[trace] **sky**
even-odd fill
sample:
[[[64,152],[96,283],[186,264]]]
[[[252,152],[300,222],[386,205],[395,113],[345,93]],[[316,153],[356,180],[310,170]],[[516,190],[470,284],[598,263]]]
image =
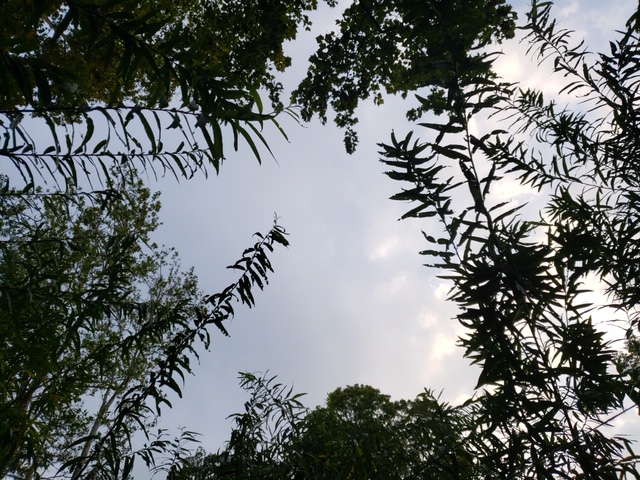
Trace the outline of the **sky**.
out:
[[[275,214],[289,234],[290,248],[277,248],[270,258],[275,270],[264,292],[254,290],[256,308],[237,307],[235,319],[226,327],[231,336],[227,338],[214,331],[210,352],[202,351],[200,364],[194,366],[194,375],[186,378],[182,399],[171,398],[174,408],[165,411],[158,426],[176,434],[179,427],[200,433],[201,447],[213,453],[228,439],[232,425],[228,415],[241,411],[248,395],[239,388],[238,372],[268,372],[298,392],[306,392],[303,402],[310,408],[322,403],[331,390],[353,384],[369,384],[396,399],[412,399],[426,388],[442,393],[441,399],[456,404],[472,395],[478,372],[455,344],[464,329],[455,321],[456,307],[446,300],[449,285],[423,264],[429,261],[418,252],[428,247],[420,230],[433,234],[437,225],[415,220],[397,221],[410,205],[388,200],[403,187],[382,174],[386,169],[378,160],[378,143],[389,141],[392,130],[400,137],[417,128],[406,121],[405,112],[414,104],[388,97],[380,108],[367,101],[358,111],[360,146],[354,155],[345,154],[341,131],[329,124],[323,126],[317,121],[302,125],[285,117],[280,120],[289,137],[288,142],[273,129],[264,132],[275,158],[264,154],[261,166],[248,150],[230,151],[217,177],[212,168],[209,177],[177,182],[173,177],[149,180],[150,188],[162,191],[161,225],[154,241],[177,248],[184,268],[194,267],[203,292],[216,293],[235,280],[234,272],[225,268],[241,256],[243,250],[254,243],[253,232],[269,230]],[[605,47],[614,29],[621,27],[637,2],[630,0],[608,2],[560,0],[554,10],[561,24],[587,38],[587,44]],[[508,80],[518,80],[552,94],[559,84],[549,78],[548,71],[525,58],[525,46],[513,41],[503,45],[504,53],[496,68]],[[312,17],[314,28],[287,46],[294,65],[282,79],[286,87],[293,88],[304,75],[306,60],[315,47],[315,36],[332,28],[340,10],[322,6]],[[541,201],[534,193],[508,182],[495,194],[517,203]],[[620,430],[640,433],[640,423],[634,411],[617,421]],[[523,20],[526,1],[513,2]],[[138,470],[136,479],[149,478],[149,474]]]

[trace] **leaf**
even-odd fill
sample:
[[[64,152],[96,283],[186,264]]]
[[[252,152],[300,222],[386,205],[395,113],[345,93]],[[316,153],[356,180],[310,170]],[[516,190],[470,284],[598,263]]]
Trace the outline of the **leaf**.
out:
[[[67,29],[71,23],[71,21],[75,19],[77,12],[75,5],[69,5],[68,9],[62,19],[56,27],[53,33],[52,40],[53,42],[57,41],[60,37]]]

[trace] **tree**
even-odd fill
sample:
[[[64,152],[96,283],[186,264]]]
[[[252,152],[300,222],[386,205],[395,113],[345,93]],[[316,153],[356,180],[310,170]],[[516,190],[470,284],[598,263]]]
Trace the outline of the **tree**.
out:
[[[278,0],[205,2],[129,0],[104,1],[48,0],[29,2],[12,0],[3,3],[0,97],[0,125],[4,133],[0,155],[11,162],[29,185],[42,175],[46,180],[62,177],[76,185],[80,176],[106,177],[110,163],[167,171],[187,178],[211,164],[217,172],[224,155],[222,126],[230,127],[235,150],[241,136],[260,160],[259,144],[268,147],[260,130],[265,122],[277,123],[274,116],[284,108],[280,99],[281,85],[275,81],[273,70],[284,70],[291,62],[281,49],[284,41],[294,39],[299,25],[309,26],[308,12],[316,8],[317,0],[293,2]],[[274,109],[273,113],[265,113],[258,89],[266,88]],[[49,129],[48,141],[31,132]],[[163,135],[165,129],[175,129],[172,140]]]
[[[9,108],[30,105],[35,108],[57,108],[77,106],[77,100],[110,104],[138,99],[157,105],[161,96],[171,97],[175,88],[182,86],[181,81],[187,81],[185,68],[203,68],[207,65],[215,65],[232,84],[242,88],[268,86],[270,95],[277,104],[281,87],[275,81],[273,70],[283,71],[292,60],[283,53],[282,44],[295,38],[300,23],[306,29],[310,24],[307,13],[317,7],[317,1],[286,2],[276,1],[235,1],[209,2],[118,0],[112,2],[48,0],[25,5],[21,1],[9,0],[3,6],[4,62],[13,69],[4,72],[2,107]]]
[[[191,272],[181,273],[171,258],[173,253],[157,247],[143,248],[158,223],[159,203],[140,182],[129,179],[120,185],[118,197],[96,194],[95,199],[103,202],[93,204],[80,195],[72,204],[69,196],[40,194],[34,197],[17,196],[4,185],[1,270],[2,304],[1,337],[4,345],[2,403],[2,471],[9,469],[31,476],[66,458],[86,456],[101,425],[108,424],[119,397],[136,381],[141,381],[158,356],[159,345],[141,337],[142,344],[121,357],[116,346],[128,335],[138,330],[152,317],[135,308],[145,302],[166,309],[168,305],[179,304],[184,311],[197,302],[197,281]],[[87,394],[101,400],[94,413],[86,410]],[[66,448],[82,437],[88,438],[71,451]]]
[[[182,470],[171,472],[169,480],[258,479],[326,479],[411,478],[474,478],[475,460],[466,449],[465,439],[474,429],[466,407],[454,408],[440,401],[427,389],[412,401],[393,401],[374,387],[359,385],[339,388],[328,395],[326,404],[309,411],[298,401],[300,394],[295,395],[283,385],[274,383],[275,378],[242,373],[241,385],[251,393],[243,414],[234,414],[235,426],[225,447],[214,454],[207,454],[202,450],[186,461]]]
[[[601,429],[624,408],[624,398],[638,399],[633,370],[617,369],[616,351],[593,316],[598,307],[584,298],[586,275],[595,275],[605,284],[608,298],[601,306],[614,308],[633,338],[638,326],[637,264],[638,132],[636,110],[638,82],[638,13],[634,13],[607,53],[592,56],[581,43],[572,43],[571,32],[561,29],[551,17],[551,2],[534,2],[524,27],[529,43],[529,52],[541,63],[550,61],[554,74],[565,79],[561,92],[581,101],[562,107],[539,92],[503,82],[489,69],[496,54],[485,52],[480,57],[482,68],[460,62],[452,51],[447,66],[452,83],[432,87],[429,96],[418,97],[422,110],[445,115],[444,121],[421,123],[433,136],[426,142],[413,141],[411,134],[380,147],[391,178],[412,184],[392,198],[417,204],[403,217],[433,218],[442,225],[442,236],[424,235],[430,247],[424,252],[452,283],[450,298],[460,306],[459,320],[469,332],[459,341],[467,356],[481,367],[477,397],[480,444],[475,452],[486,474],[503,478],[638,478],[637,457],[626,438],[606,435]],[[546,205],[530,217],[522,206],[496,202],[489,192],[504,178],[513,178],[548,195]],[[469,123],[477,118],[498,126],[485,132],[474,133]]]
[[[373,478],[430,478],[434,479],[473,478],[475,459],[465,449],[464,439],[474,427],[465,415],[464,408],[454,408],[438,400],[431,391],[426,390],[413,400],[392,401],[389,396],[370,386],[354,385],[331,392],[327,397],[326,406],[314,409],[304,420],[301,433],[293,449],[299,463],[296,469],[299,476],[294,478],[366,479]]]
[[[299,434],[301,421],[307,409],[301,404],[300,397],[305,394],[294,394],[293,389],[276,382],[276,376],[269,377],[265,374],[261,376],[244,372],[239,375],[241,387],[249,393],[250,397],[244,406],[245,412],[231,415],[235,424],[227,444],[215,454],[207,454],[203,449],[199,449],[195,456],[186,459],[183,465],[178,465],[170,472],[168,480],[190,480],[229,479],[257,480],[290,478],[291,467],[288,457],[293,439]]]
[[[203,296],[192,271],[182,272],[174,251],[152,244],[149,237],[158,225],[159,202],[135,175],[111,172],[110,179],[120,178],[109,190],[87,194],[72,189],[66,194],[39,191],[28,195],[10,189],[5,178],[0,199],[0,341],[3,346],[0,358],[0,449],[0,474],[11,472],[31,479],[51,470],[69,478],[127,478],[136,456],[153,466],[159,453],[180,453],[181,444],[162,435],[154,439],[151,428],[163,405],[171,407],[169,393],[179,394],[199,342],[209,348],[211,324],[227,335],[223,321],[234,314],[234,299],[253,307],[252,286],[264,287],[271,265],[264,251],[273,250],[273,243],[287,244],[282,228],[277,225],[251,248],[232,267],[242,273],[237,281],[219,293]],[[131,435],[138,430],[147,436],[148,444],[138,451],[132,450]],[[192,432],[184,432],[182,440],[193,438]]]
[[[480,1],[476,0],[449,1],[445,0],[391,0],[383,1],[357,0],[350,5],[337,23],[340,31],[318,36],[318,49],[311,57],[307,75],[293,94],[293,99],[302,106],[301,116],[307,121],[317,114],[324,124],[327,120],[327,110],[329,106],[336,114],[335,121],[337,125],[346,129],[345,142],[346,151],[353,154],[358,142],[355,126],[358,120],[354,113],[359,102],[373,96],[376,104],[384,103],[383,93],[407,95],[411,91],[430,86],[448,87],[458,78],[450,74],[450,61],[477,68],[484,68],[482,49],[492,42],[512,38],[515,30],[515,15],[510,5],[503,0]],[[409,112],[409,117],[414,119],[424,112],[422,106]],[[444,105],[447,98],[440,96],[436,99]]]
[[[288,245],[284,231],[277,223],[230,267],[240,272],[237,281],[220,292],[200,298],[192,273],[184,273],[155,246],[145,246],[157,222],[155,205],[136,178],[138,168],[188,178],[212,165],[217,172],[225,155],[223,126],[230,126],[235,150],[241,136],[260,161],[260,144],[269,149],[261,130],[265,122],[273,122],[283,107],[274,73],[289,66],[281,44],[295,37],[299,24],[308,25],[307,12],[316,8],[316,0],[191,2],[177,1],[7,1],[2,3],[0,90],[0,156],[11,163],[24,183],[16,190],[17,176],[3,177],[0,220],[3,231],[0,288],[2,295],[1,339],[7,350],[0,357],[3,375],[0,401],[0,435],[2,442],[0,474],[10,471],[30,476],[54,468],[71,477],[126,478],[137,455],[152,466],[158,454],[182,445],[162,437],[151,439],[149,428],[162,405],[170,405],[166,391],[179,393],[198,341],[210,345],[210,324],[227,334],[222,322],[234,314],[233,302],[254,306],[252,287],[264,288],[271,267],[267,254],[277,244]],[[146,434],[149,444],[141,451],[131,452],[130,434],[138,428]],[[87,416],[81,408],[88,394],[100,397],[97,408]],[[265,113],[258,90],[266,87],[274,112]],[[36,183],[54,181],[57,191],[45,193],[36,188]],[[88,180],[90,192],[78,190]],[[40,343],[31,352],[34,337]]]

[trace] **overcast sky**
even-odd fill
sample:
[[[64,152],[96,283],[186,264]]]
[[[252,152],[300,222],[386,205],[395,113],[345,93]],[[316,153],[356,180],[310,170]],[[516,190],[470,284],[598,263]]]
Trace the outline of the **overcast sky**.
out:
[[[265,156],[260,166],[248,152],[230,153],[219,174],[178,183],[170,177],[150,184],[162,191],[162,225],[155,240],[178,249],[184,266],[194,266],[204,292],[217,292],[236,278],[227,269],[253,241],[252,232],[269,230],[275,211],[290,234],[291,247],[277,249],[271,258],[275,271],[265,292],[256,292],[255,309],[237,308],[237,316],[228,327],[230,339],[215,333],[210,352],[204,353],[193,377],[187,378],[183,399],[175,401],[173,410],[166,411],[160,426],[172,429],[179,426],[201,433],[202,447],[215,452],[228,438],[231,425],[227,415],[241,411],[246,397],[238,385],[237,372],[269,372],[299,392],[307,392],[305,402],[310,408],[321,403],[334,388],[358,383],[371,385],[394,398],[413,398],[425,388],[441,391],[443,399],[456,403],[471,395],[477,374],[454,343],[463,330],[454,319],[455,306],[445,301],[448,285],[435,277],[437,273],[421,265],[428,260],[417,253],[426,246],[420,231],[434,225],[416,221],[396,221],[409,207],[387,199],[402,187],[384,175],[375,144],[388,141],[391,130],[402,136],[414,128],[403,117],[410,104],[389,98],[382,108],[367,103],[359,110],[360,147],[352,157],[343,152],[342,133],[331,125],[321,126],[317,121],[303,127],[285,119],[281,120],[291,140],[287,143],[275,132],[267,132],[267,138],[277,160]],[[592,44],[602,45],[638,3],[631,0],[608,1],[557,1],[555,11],[563,25],[576,30]],[[514,42],[504,46],[505,54],[498,67],[509,80],[520,80],[548,90],[556,87],[545,72],[523,57],[524,47]],[[338,12],[323,8],[315,15],[315,29],[288,46],[295,63],[285,80],[290,87],[301,78],[316,35],[331,29]],[[497,193],[516,202],[536,201],[535,195],[512,184],[505,186]],[[638,423],[634,412],[626,417],[626,428]],[[524,2],[515,2],[524,19]]]

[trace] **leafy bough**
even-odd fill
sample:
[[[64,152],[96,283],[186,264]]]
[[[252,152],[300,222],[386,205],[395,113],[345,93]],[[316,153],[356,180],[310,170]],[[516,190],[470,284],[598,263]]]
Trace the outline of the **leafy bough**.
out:
[[[268,255],[276,245],[289,246],[285,230],[276,222],[266,235],[257,232],[258,241],[251,247],[245,250],[242,257],[228,268],[242,272],[238,279],[219,293],[207,296],[202,306],[193,307],[193,316],[177,318],[173,313],[182,310],[178,304],[173,311],[158,312],[148,317],[152,320],[135,333],[123,339],[121,343],[104,347],[112,351],[117,350],[125,357],[135,350],[135,345],[170,329],[175,332],[164,344],[162,355],[145,382],[135,385],[125,392],[118,406],[115,417],[107,430],[91,439],[86,437],[77,440],[76,444],[82,444],[93,439],[93,447],[86,456],[73,458],[60,467],[60,471],[71,469],[74,479],[101,473],[100,469],[106,467],[101,459],[108,459],[108,472],[124,478],[131,472],[136,455],[142,458],[148,467],[154,467],[157,453],[165,453],[174,443],[161,436],[152,439],[143,419],[154,411],[159,415],[163,404],[171,408],[171,403],[166,394],[166,388],[181,396],[180,382],[184,382],[186,374],[191,372],[191,357],[199,358],[196,347],[199,342],[208,349],[212,338],[208,328],[213,325],[225,335],[229,335],[223,323],[234,316],[233,302],[237,302],[252,307],[256,304],[251,290],[255,285],[262,290],[268,282],[268,273],[273,271]],[[132,425],[140,426],[149,444],[133,454],[122,458],[117,439],[126,438],[131,443]],[[182,432],[187,440],[194,438],[192,432]]]
[[[390,178],[413,184],[391,198],[416,203],[403,217],[438,219],[444,234],[438,237],[423,233],[430,247],[423,252],[452,284],[449,298],[461,308],[456,318],[468,329],[460,341],[466,356],[481,368],[477,384],[478,430],[482,432],[478,457],[485,473],[503,478],[573,478],[581,474],[600,478],[637,477],[636,457],[627,438],[603,434],[600,427],[624,409],[625,397],[637,398],[637,385],[628,383],[629,371],[616,372],[617,353],[591,315],[597,306],[585,299],[584,275],[593,274],[608,284],[609,304],[637,324],[637,201],[638,195],[636,94],[638,90],[637,13],[631,18],[620,40],[611,43],[611,54],[601,54],[593,66],[582,45],[570,45],[570,32],[558,28],[550,16],[550,2],[534,2],[525,29],[538,61],[552,60],[554,72],[567,79],[562,92],[577,95],[590,109],[559,109],[554,101],[545,101],[540,93],[501,82],[491,70],[492,54],[481,55],[482,65],[459,62],[452,53],[449,74],[453,80],[447,87],[434,87],[428,96],[418,97],[425,111],[448,114],[445,122],[420,124],[431,132],[435,140],[419,143],[409,135],[382,145],[382,161],[391,168]],[[504,177],[515,177],[520,184],[540,189],[550,196],[543,210],[532,219],[524,206],[498,202],[489,193]],[[480,116],[481,124],[503,117],[502,125],[478,135],[469,123]]]
[[[261,106],[258,93],[254,91],[250,101],[241,107],[230,101],[220,100],[220,110],[227,110],[215,116],[204,113],[200,110],[187,108],[151,108],[138,105],[111,107],[102,106],[86,107],[72,110],[76,121],[61,125],[50,114],[31,109],[0,110],[0,156],[10,161],[27,185],[33,185],[40,180],[58,180],[62,178],[71,186],[77,186],[83,179],[109,181],[111,169],[115,166],[133,171],[139,169],[152,172],[155,176],[169,173],[175,177],[189,179],[199,172],[207,173],[207,166],[213,166],[217,174],[225,156],[224,150],[225,126],[230,127],[234,149],[238,150],[241,138],[245,140],[255,157],[261,162],[260,146],[272,153],[262,133],[265,121],[271,122],[286,139],[286,135],[274,115],[252,110],[254,103]],[[49,130],[50,145],[44,145],[42,132]],[[292,117],[297,118],[294,110],[286,109]]]
[[[9,46],[0,56],[3,65],[0,89],[0,158],[8,159],[22,176],[26,185],[32,185],[38,175],[45,180],[62,178],[72,186],[77,186],[82,174],[88,179],[110,179],[109,170],[114,164],[156,170],[187,178],[211,165],[217,173],[225,156],[226,127],[231,130],[233,148],[238,151],[240,139],[245,141],[257,159],[261,160],[260,148],[269,148],[261,131],[267,121],[283,134],[275,116],[284,109],[278,104],[273,113],[265,113],[258,90],[261,86],[234,81],[221,63],[205,64],[198,56],[197,43],[174,18],[155,10],[139,15],[131,11],[132,5],[125,0],[118,0],[103,6],[68,0],[64,2],[43,2],[34,6],[25,29],[6,33],[2,41]],[[105,59],[93,74],[98,80],[84,78],[55,58],[60,48],[73,40],[75,55],[86,63],[98,56]],[[34,47],[33,35],[54,53],[50,58]],[[92,85],[109,77],[113,77],[113,85]],[[174,129],[180,135],[163,136],[164,129]],[[285,108],[286,112],[297,118],[293,109]]]

